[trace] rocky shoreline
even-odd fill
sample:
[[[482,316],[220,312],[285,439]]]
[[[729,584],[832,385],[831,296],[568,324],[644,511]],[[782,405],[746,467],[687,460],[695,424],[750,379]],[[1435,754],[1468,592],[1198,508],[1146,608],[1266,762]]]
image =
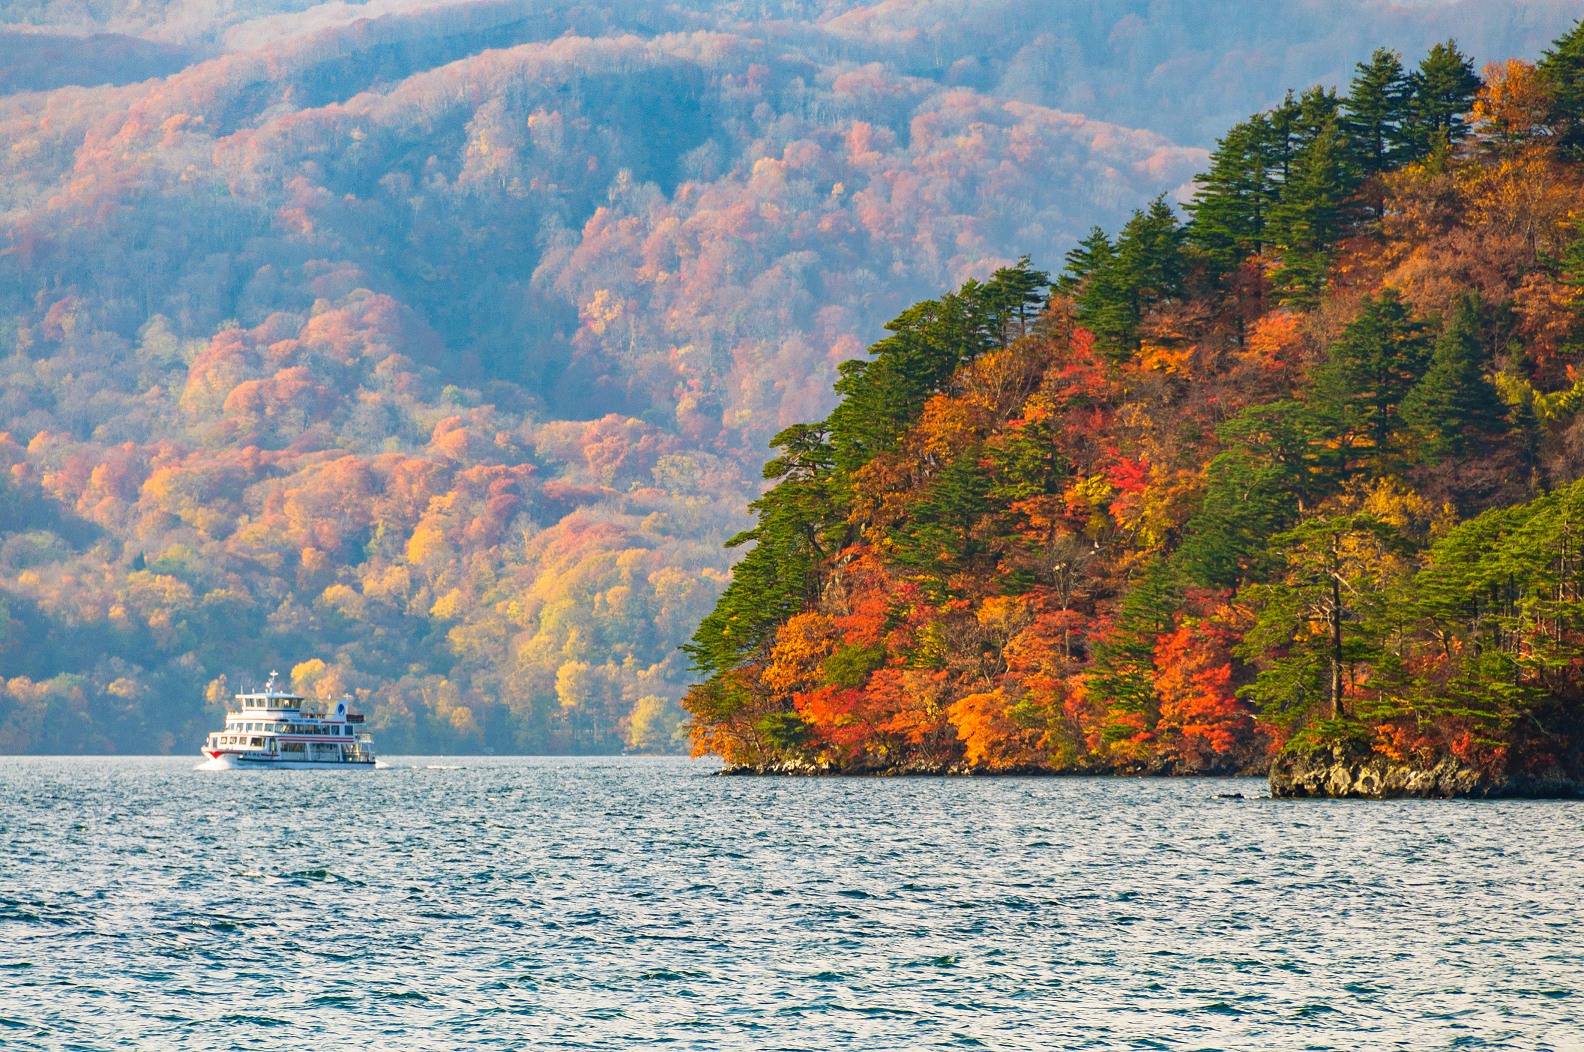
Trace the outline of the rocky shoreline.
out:
[[[1170,761],[1125,766],[1056,768],[1031,765],[989,769],[974,767],[965,763],[937,764],[914,762],[892,765],[839,765],[826,762],[787,760],[781,762],[759,765],[727,765],[714,773],[718,776],[824,777],[1000,777],[1019,776],[1058,777],[1256,777],[1268,774],[1264,766],[1256,768],[1188,769]]]
[[[1519,771],[1494,775],[1449,758],[1431,767],[1394,761],[1355,741],[1284,751],[1267,768],[1210,770],[1186,769],[1168,761],[1143,765],[1085,768],[1015,767],[987,770],[963,763],[939,764],[915,762],[893,765],[841,765],[820,761],[788,760],[762,765],[728,765],[715,772],[717,776],[743,777],[1215,777],[1268,775],[1271,797],[1279,799],[1584,799],[1584,775],[1579,767],[1552,766],[1537,772]]]
[[[1555,764],[1538,772],[1520,771],[1497,774],[1481,771],[1450,757],[1431,767],[1394,761],[1358,743],[1337,743],[1284,752],[1273,761],[1269,775],[1272,798],[1290,799],[1323,798],[1354,799],[1487,799],[1510,798],[1549,799],[1584,798],[1584,773]]]

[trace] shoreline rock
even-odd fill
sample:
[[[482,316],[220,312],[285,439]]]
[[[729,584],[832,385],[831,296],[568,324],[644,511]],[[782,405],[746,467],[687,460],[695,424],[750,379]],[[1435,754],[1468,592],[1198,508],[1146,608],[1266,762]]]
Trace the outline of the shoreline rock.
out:
[[[1375,752],[1360,743],[1338,743],[1284,752],[1273,761],[1269,773],[1271,797],[1285,799],[1565,799],[1584,798],[1584,774],[1555,765],[1537,773],[1522,771],[1494,774],[1473,768],[1451,757],[1429,767],[1400,762]]]

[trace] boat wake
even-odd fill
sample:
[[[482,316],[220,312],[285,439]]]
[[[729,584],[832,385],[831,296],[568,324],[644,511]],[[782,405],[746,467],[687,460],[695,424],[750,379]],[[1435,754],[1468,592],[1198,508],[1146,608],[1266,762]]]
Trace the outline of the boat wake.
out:
[[[211,759],[197,765],[193,770],[206,771],[234,770],[236,765],[228,755],[217,758]]]

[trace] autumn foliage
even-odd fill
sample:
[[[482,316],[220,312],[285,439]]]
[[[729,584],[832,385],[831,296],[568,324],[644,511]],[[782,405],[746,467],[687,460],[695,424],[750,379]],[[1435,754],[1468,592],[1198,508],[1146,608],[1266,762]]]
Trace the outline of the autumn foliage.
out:
[[[1217,148],[1185,225],[1162,200],[1140,210],[1114,239],[1096,229],[1053,282],[1024,263],[900,315],[866,362],[844,366],[833,414],[778,434],[755,527],[733,541],[756,544],[688,648],[707,679],[687,696],[695,749],[756,770],[1218,772],[1261,769],[1285,743],[1354,739],[1405,762],[1459,761],[1494,770],[1576,762],[1584,684],[1584,563],[1577,554],[1584,507],[1579,286],[1584,283],[1584,159],[1565,148],[1584,65],[1584,29],[1575,28],[1539,66],[1516,60],[1475,73],[1450,41],[1409,71],[1387,50],[1361,64],[1349,98],[1315,89],[1233,129]]]

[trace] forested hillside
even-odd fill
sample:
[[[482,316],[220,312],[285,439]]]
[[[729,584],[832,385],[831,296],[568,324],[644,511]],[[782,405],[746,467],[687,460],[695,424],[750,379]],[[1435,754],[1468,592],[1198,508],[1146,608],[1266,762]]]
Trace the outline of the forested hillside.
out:
[[[1533,63],[1515,59],[1476,70],[1451,41],[1409,64],[1385,48],[1359,64],[1345,93],[1311,88],[1234,126],[1216,145],[1183,221],[1158,197],[1112,234],[1094,229],[1054,280],[1025,263],[902,312],[867,361],[843,363],[833,413],[778,434],[756,525],[728,543],[753,546],[688,649],[707,680],[687,695],[695,749],[749,769],[1207,771],[1256,770],[1289,741],[1353,741],[1396,760],[1429,766],[1448,758],[1488,771],[1539,770],[1579,761],[1584,695],[1584,289],[1584,26],[1577,25]]]
[[[1273,69],[1324,77],[1358,25],[1426,44],[1462,18],[1485,53],[1554,36],[1567,4],[1534,0],[1493,16],[1459,2],[1409,10],[1369,4],[1343,29],[1326,5],[1228,3],[1214,10],[1225,39],[1209,30],[1205,10],[1109,0],[1076,15],[1064,5],[613,3],[501,0],[435,6],[398,0],[359,5],[268,0],[206,4],[4,2],[0,105],[0,557],[0,752],[193,749],[229,691],[278,667],[306,692],[356,696],[388,750],[661,751],[686,748],[687,641],[724,590],[740,552],[721,543],[750,525],[769,439],[787,426],[831,412],[839,370],[907,306],[1032,258],[1057,261],[1097,222],[1116,230],[1139,200],[1185,201],[1208,158],[1209,98],[1272,102]]]
[[[0,453],[10,471],[2,497],[0,750],[190,749],[237,681],[281,668],[306,692],[359,696],[386,749],[612,751],[676,749],[687,663],[678,652],[728,577],[721,541],[743,527],[767,439],[787,423],[826,410],[835,363],[862,353],[859,337],[914,298],[1011,261],[1010,245],[1081,235],[1072,213],[1116,215],[1116,202],[1183,185],[1204,156],[1155,136],[854,64],[822,67],[754,39],[715,33],[632,36],[619,9],[589,16],[499,3],[431,10],[296,38],[197,65],[162,81],[0,99],[7,238],[0,257]]]

